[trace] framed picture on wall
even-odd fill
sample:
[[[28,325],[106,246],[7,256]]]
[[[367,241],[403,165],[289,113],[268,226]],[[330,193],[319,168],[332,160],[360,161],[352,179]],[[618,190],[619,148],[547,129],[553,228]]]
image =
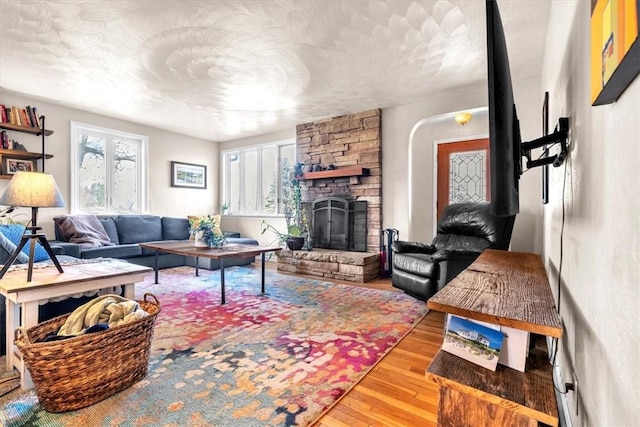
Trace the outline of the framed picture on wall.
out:
[[[172,161],[171,162],[171,186],[174,187],[192,188],[201,189],[206,189],[206,165],[202,165]]]
[[[608,104],[616,101],[640,72],[640,38],[639,34],[640,22],[640,1],[591,0],[591,98],[593,106]]]
[[[36,165],[34,160],[22,159],[14,159],[4,157],[4,173],[8,175],[12,175],[16,173],[21,171],[32,172],[36,172]]]

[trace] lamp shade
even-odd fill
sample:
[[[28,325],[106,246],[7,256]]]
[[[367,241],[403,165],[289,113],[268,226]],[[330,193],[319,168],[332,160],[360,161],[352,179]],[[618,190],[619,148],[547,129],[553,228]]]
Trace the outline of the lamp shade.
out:
[[[65,203],[52,175],[38,172],[25,172],[21,171],[14,174],[6,190],[0,199],[0,205],[26,207],[65,207]]]

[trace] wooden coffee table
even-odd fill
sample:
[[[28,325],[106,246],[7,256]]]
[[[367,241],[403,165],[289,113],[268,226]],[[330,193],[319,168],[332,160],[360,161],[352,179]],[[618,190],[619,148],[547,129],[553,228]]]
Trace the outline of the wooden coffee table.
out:
[[[262,246],[237,244],[226,244],[219,248],[196,247],[193,240],[177,240],[172,241],[161,241],[140,243],[139,245],[144,248],[155,250],[155,283],[158,283],[158,254],[161,252],[196,257],[195,266],[196,276],[199,275],[198,258],[202,257],[205,258],[216,259],[220,261],[221,299],[221,304],[226,304],[225,291],[224,259],[234,257],[254,257],[261,254],[262,267],[261,265],[261,293],[265,295],[265,254],[269,252],[276,252],[281,250],[281,247]]]
[[[20,269],[8,272],[0,281],[0,293],[6,298],[6,355],[7,369],[10,370],[15,366],[21,374],[21,383],[22,389],[28,389],[34,387],[31,378],[23,363],[22,358],[13,343],[14,331],[20,326],[27,329],[39,323],[39,317],[38,301],[55,297],[65,296],[123,285],[125,297],[131,299],[135,298],[135,283],[144,281],[144,275],[152,270],[148,267],[142,266],[118,260],[108,260],[99,262],[88,262],[63,266],[64,273],[59,273],[55,265],[34,269],[31,283],[27,281],[27,271]]]

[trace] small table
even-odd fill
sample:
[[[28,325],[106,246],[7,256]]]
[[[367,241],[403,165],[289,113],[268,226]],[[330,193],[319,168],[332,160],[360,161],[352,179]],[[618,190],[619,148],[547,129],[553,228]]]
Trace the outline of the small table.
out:
[[[122,285],[124,286],[124,296],[131,299],[135,298],[135,283],[143,281],[146,273],[151,271],[151,268],[117,260],[65,265],[63,273],[59,273],[56,267],[50,266],[34,269],[32,281],[27,283],[27,271],[21,269],[8,272],[0,281],[0,293],[5,297],[6,309],[6,361],[8,370],[15,366],[21,374],[21,387],[25,390],[33,387],[31,376],[25,368],[23,361],[12,341],[15,329],[21,326],[27,329],[38,324],[38,301],[55,297],[65,296]]]
[[[196,247],[194,240],[175,240],[171,241],[161,241],[140,243],[139,245],[144,248],[155,250],[155,283],[158,283],[158,253],[162,252],[195,257],[195,262],[196,276],[199,276],[198,258],[201,257],[220,260],[221,304],[226,304],[225,291],[224,259],[234,257],[254,257],[261,254],[262,267],[261,265],[261,293],[265,295],[265,254],[268,252],[276,252],[282,250],[282,247],[261,246],[237,244],[226,244],[219,248]]]
[[[440,385],[440,399],[437,425],[499,425],[538,426],[539,422],[557,427],[559,421],[551,366],[546,349],[534,349],[526,360],[525,372],[521,372],[499,365],[494,372],[440,350],[427,369],[425,377]],[[557,311],[546,272],[539,255],[487,249],[466,269],[428,300],[427,305],[429,309],[551,337],[561,338],[563,334],[562,322]]]

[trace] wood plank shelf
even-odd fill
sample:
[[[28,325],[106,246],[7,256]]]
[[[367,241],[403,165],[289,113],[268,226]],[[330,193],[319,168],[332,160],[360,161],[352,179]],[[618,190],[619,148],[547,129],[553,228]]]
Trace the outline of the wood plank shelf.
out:
[[[0,156],[6,156],[14,159],[29,160],[38,160],[42,158],[42,153],[38,153],[19,150],[4,149],[0,149]],[[53,158],[53,155],[49,154],[45,154],[45,158],[48,159]]]
[[[537,426],[539,422],[557,427],[559,421],[552,377],[552,368],[547,356],[546,345],[539,345],[532,350],[527,358],[524,373],[499,364],[495,372],[448,353],[441,349],[428,367],[424,377],[440,385],[438,424],[443,426],[456,425],[488,426],[493,425]],[[491,250],[485,250],[472,264],[441,290],[428,300],[427,305],[429,309],[533,333],[537,344],[545,336],[560,338],[563,332],[561,320],[556,310],[548,279],[540,256],[536,254]]]
[[[552,366],[548,363],[546,348],[538,347],[532,351],[527,360],[526,372],[521,372],[498,364],[495,372],[441,350],[432,361],[426,374],[426,378],[435,382],[441,386],[482,401],[487,401],[512,412],[509,425],[518,424],[512,421],[520,416],[553,426],[558,424],[558,414],[552,379]],[[439,409],[447,412],[447,418],[456,418],[459,425],[483,425],[477,420],[484,410],[474,411],[474,405],[465,406],[466,411],[458,411],[451,405],[444,405]],[[543,342],[542,337],[537,337]],[[466,422],[475,421],[471,424]]]
[[[563,331],[560,317],[556,310],[549,283],[539,255],[495,250],[485,250],[479,258],[427,302],[428,308],[447,313],[553,337],[560,338]]]
[[[0,149],[0,163],[4,163],[4,159],[5,157],[13,159],[24,160],[39,160],[43,158],[42,153],[38,153],[19,150],[4,149]],[[0,180],[9,180],[14,176],[9,174],[0,174]],[[53,155],[49,154],[45,154],[45,159],[53,158]],[[4,169],[4,164],[1,168]]]
[[[0,123],[0,129],[23,132],[32,134],[37,135],[42,135],[42,129],[37,127],[32,127],[16,125],[9,123]],[[52,130],[45,129],[44,132],[46,136],[53,134]]]
[[[354,166],[356,167],[349,167],[339,168],[332,170],[327,170],[315,172],[307,172],[303,174],[302,179],[305,180],[328,179],[346,177],[352,177],[369,176],[370,172],[369,168],[360,167]]]

